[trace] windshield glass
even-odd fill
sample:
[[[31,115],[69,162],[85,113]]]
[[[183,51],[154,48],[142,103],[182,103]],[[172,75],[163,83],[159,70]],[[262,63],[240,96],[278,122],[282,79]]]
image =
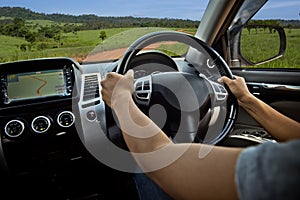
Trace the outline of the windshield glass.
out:
[[[170,30],[166,28],[152,27],[148,27],[146,28],[133,28],[126,31],[123,31],[113,36],[102,42],[98,45],[85,57],[83,59],[84,62],[91,62],[102,61],[117,60],[121,58],[127,49],[136,39],[141,37],[149,33],[160,31],[165,31]],[[159,50],[171,56],[180,56],[185,54],[188,50],[189,46],[182,43],[171,41],[162,41],[164,42],[155,43],[148,46],[142,50]],[[185,30],[176,30],[181,32],[185,32]]]
[[[91,1],[93,0],[82,1],[76,0],[71,2],[67,1],[49,0],[40,1],[30,0],[26,1],[20,0],[1,0],[0,5],[0,62],[5,62],[37,58],[58,57],[70,57],[80,62],[95,62],[119,59],[126,50],[130,44],[140,37],[151,32],[166,30],[173,30],[183,32],[194,35],[196,31],[208,2],[195,0],[189,1],[170,0],[162,1],[155,0],[147,1],[139,1],[135,0],[129,1],[120,0],[100,1]],[[184,55],[188,48],[178,44],[168,42],[164,44],[153,45],[148,49],[158,49],[163,51],[171,56],[177,56]]]

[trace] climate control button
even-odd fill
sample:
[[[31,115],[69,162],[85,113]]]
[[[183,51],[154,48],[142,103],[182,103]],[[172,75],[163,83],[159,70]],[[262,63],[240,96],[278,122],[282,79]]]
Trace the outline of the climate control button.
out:
[[[34,132],[39,133],[45,133],[50,128],[51,124],[51,122],[49,118],[45,116],[39,116],[35,118],[34,118],[31,124],[31,127]]]
[[[8,137],[12,138],[16,138],[20,136],[21,136],[21,135],[24,131],[25,127],[23,122],[19,120],[12,120],[8,122],[5,126],[5,133]]]
[[[69,111],[64,111],[60,113],[57,118],[57,123],[62,127],[67,128],[73,125],[75,121],[75,117],[73,113]]]

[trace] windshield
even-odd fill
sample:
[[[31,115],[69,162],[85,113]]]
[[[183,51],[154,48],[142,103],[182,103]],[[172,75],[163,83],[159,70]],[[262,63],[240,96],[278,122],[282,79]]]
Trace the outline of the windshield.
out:
[[[0,5],[0,62],[5,62],[38,58],[57,57],[70,57],[80,62],[98,62],[115,60],[120,58],[132,42],[144,35],[151,32],[169,30],[173,30],[183,32],[194,35],[196,31],[208,2],[195,0],[191,1],[168,0],[162,1],[155,0],[147,1],[139,1],[135,0],[129,1],[120,0],[100,1],[91,1],[93,0],[82,1],[76,0],[71,2],[54,0],[35,1],[31,0],[26,1],[20,0],[1,0]],[[172,56],[177,56],[184,55],[188,48],[182,44],[177,44],[173,42],[166,42],[166,43],[154,44],[146,49],[158,49]]]
[[[98,45],[84,58],[83,62],[91,62],[111,60],[117,60],[121,58],[127,49],[136,39],[141,37],[149,33],[160,31],[166,31],[171,29],[155,27],[148,27],[144,28],[132,28],[126,31],[123,31],[114,35],[106,40],[102,42]],[[155,43],[148,46],[142,50],[159,50],[171,56],[175,57],[184,55],[188,50],[189,46],[185,44],[177,42],[171,41],[162,41],[164,42]],[[186,32],[186,30],[176,30],[182,32]]]

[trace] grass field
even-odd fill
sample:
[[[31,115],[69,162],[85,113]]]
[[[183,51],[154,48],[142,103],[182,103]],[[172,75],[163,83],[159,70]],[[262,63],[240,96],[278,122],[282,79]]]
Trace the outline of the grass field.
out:
[[[22,60],[27,59],[49,57],[69,57],[78,58],[81,60],[86,56],[92,52],[96,51],[105,50],[110,50],[116,48],[126,47],[130,45],[135,39],[140,37],[145,34],[153,31],[166,30],[163,28],[143,28],[139,29],[131,28],[116,28],[112,29],[102,29],[107,33],[107,38],[103,42],[99,37],[101,30],[78,31],[76,34],[72,33],[63,34],[60,42],[59,49],[57,44],[52,39],[46,42],[47,49],[43,50],[38,50],[34,48],[30,51],[28,50],[24,52],[20,50],[20,45],[24,44],[29,45],[29,43],[22,39],[0,35],[0,46],[4,48],[0,48],[0,62],[5,62],[17,60]]]
[[[103,42],[99,37],[101,30],[78,31],[76,34],[72,33],[62,34],[62,36],[59,44],[53,40],[45,41],[46,49],[42,50],[37,50],[35,46],[30,50],[24,51],[19,50],[21,45],[31,45],[23,39],[0,35],[0,62],[4,62],[36,58],[51,57],[72,57],[79,60],[83,59],[92,52],[95,52],[117,48],[126,47],[132,43],[137,38],[147,33],[166,29],[161,28],[143,28],[139,29],[131,28],[115,28],[111,29],[102,29],[107,33],[107,37]],[[242,51],[244,55],[254,61],[258,61],[276,54],[279,47],[279,44],[273,41],[279,41],[275,34],[271,34],[267,31],[263,33],[259,31],[256,35],[253,29],[250,35],[245,29],[242,38]],[[286,29],[287,41],[287,49],[285,55],[281,58],[263,65],[259,65],[259,67],[286,68],[300,68],[300,56],[299,52],[300,40],[300,29],[294,29],[290,30]],[[185,52],[185,47],[173,45],[166,46],[162,46],[161,49],[171,52],[178,48]],[[196,31],[195,29],[191,29],[183,31],[191,33]],[[51,24],[51,21],[42,21],[38,23]]]
[[[22,39],[13,37],[5,36],[0,35],[0,62],[5,62],[17,60],[22,60],[27,59],[49,57],[65,57],[63,56],[72,57],[83,57],[89,54],[96,46],[102,42],[99,36],[100,30],[91,30],[89,31],[80,31],[75,34],[71,33],[63,34],[60,43],[60,48],[55,48],[57,47],[57,43],[51,40],[46,42],[48,48],[44,50],[38,50],[34,49],[24,52],[20,50],[20,45],[25,44],[29,45],[29,43]],[[120,29],[105,29],[108,38],[123,31],[126,31],[127,29],[118,28]]]

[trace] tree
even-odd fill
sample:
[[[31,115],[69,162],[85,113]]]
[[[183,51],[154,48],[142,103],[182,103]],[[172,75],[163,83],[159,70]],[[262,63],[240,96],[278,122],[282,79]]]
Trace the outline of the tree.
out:
[[[25,25],[25,21],[23,19],[19,18],[14,18],[13,21],[13,31],[14,36],[18,37],[22,37],[26,29]]]
[[[36,35],[35,34],[31,32],[27,32],[25,36],[25,39],[26,41],[31,43],[32,45],[36,40]]]
[[[101,40],[104,41],[107,37],[106,32],[105,31],[101,31],[100,34],[99,38],[103,39]]]

